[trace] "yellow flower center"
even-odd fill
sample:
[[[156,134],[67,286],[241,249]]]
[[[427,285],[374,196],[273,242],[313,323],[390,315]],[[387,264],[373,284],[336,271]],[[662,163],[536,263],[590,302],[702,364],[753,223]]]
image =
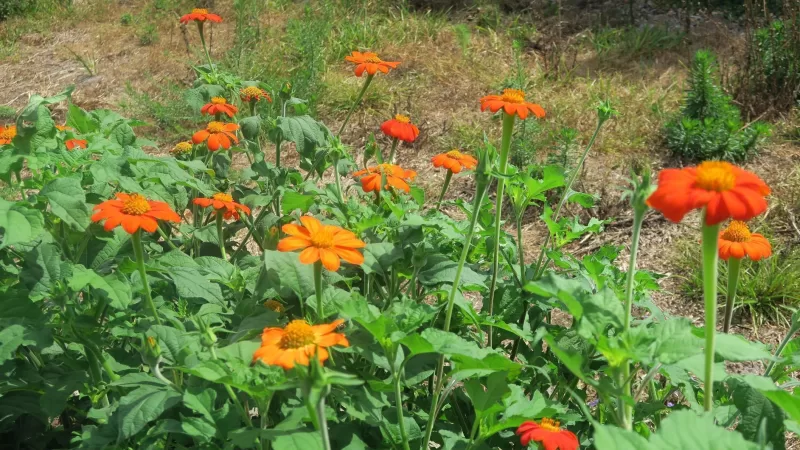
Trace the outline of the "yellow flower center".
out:
[[[746,223],[738,220],[733,220],[723,232],[721,236],[722,239],[733,242],[747,242],[751,240],[752,235]]]
[[[13,139],[16,135],[16,128],[15,126],[11,126],[7,128],[6,128],[1,132],[0,133],[0,140],[9,140]]]
[[[712,161],[708,161],[700,164],[697,168],[697,172],[696,185],[701,188],[706,190],[720,192],[731,190],[735,186],[736,177],[731,164],[726,162]]]
[[[225,202],[232,202],[233,200],[232,196],[230,194],[224,193],[217,193],[212,196],[213,199]]]
[[[460,151],[456,150],[452,150],[448,152],[447,151],[446,155],[451,158],[456,159],[460,159],[464,157],[464,156]]]
[[[364,60],[368,63],[379,63],[383,62],[381,58],[380,59],[377,55],[373,55],[373,56],[368,57]]]
[[[402,123],[410,123],[410,118],[407,116],[399,114],[395,115],[395,120]]]
[[[323,249],[333,247],[333,236],[332,228],[324,225],[323,224],[318,232],[311,234],[310,241],[314,247]]]
[[[188,141],[184,141],[176,144],[173,149],[173,153],[181,154],[190,152],[192,149],[192,143]]]
[[[547,418],[543,418],[540,424],[541,427],[548,431],[553,432],[557,432],[561,431],[560,426],[560,422]]]
[[[192,14],[208,14],[208,9],[196,8],[192,10]]]
[[[226,104],[227,102],[225,98],[221,97],[212,97],[211,99],[211,103],[214,104]]]
[[[501,97],[502,101],[509,103],[524,103],[525,99],[525,95],[523,91],[516,89],[505,89]]]
[[[279,343],[279,347],[284,350],[301,348],[314,343],[315,339],[315,335],[312,327],[305,320],[292,320],[284,329],[284,334]]]
[[[263,91],[259,88],[254,86],[250,86],[242,89],[240,91],[241,96],[247,98],[256,98],[261,96]]]
[[[212,121],[207,126],[207,131],[211,133],[220,133],[224,131],[224,125],[226,125],[222,122]]]
[[[275,300],[269,300],[264,303],[264,305],[266,308],[276,312],[280,313],[284,311],[284,309],[283,305],[279,302]]]
[[[122,210],[123,213],[129,215],[135,215],[137,216],[142,215],[151,210],[150,205],[146,197],[145,197],[140,194],[132,194],[124,203]]]

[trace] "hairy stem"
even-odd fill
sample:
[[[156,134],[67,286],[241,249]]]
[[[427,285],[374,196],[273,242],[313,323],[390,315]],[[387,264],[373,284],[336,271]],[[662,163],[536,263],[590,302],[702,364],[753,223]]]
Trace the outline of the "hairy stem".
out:
[[[728,273],[727,296],[724,314],[723,332],[728,333],[731,325],[737,290],[741,266],[741,259],[732,257],[728,261]]]
[[[354,111],[361,101],[374,76],[375,75],[368,75],[362,88],[358,94],[353,104],[349,110],[342,125],[337,133],[337,136],[340,136],[350,119]]]
[[[141,228],[131,235],[132,242],[137,265],[145,295],[146,304],[150,311],[153,318],[157,324],[161,325],[161,320],[153,300],[147,277],[143,254],[143,251],[141,239]]]
[[[644,215],[646,210],[642,208],[634,208],[634,217],[632,241],[629,260],[629,266],[626,281],[625,312],[623,327],[623,333],[627,333],[630,327],[634,294],[635,279],[640,233]],[[620,386],[621,385],[624,395],[629,395],[632,389],[631,382],[631,368],[628,360],[623,362]],[[623,429],[632,430],[633,420],[633,406],[620,399],[618,404],[622,407],[623,415]]]
[[[713,408],[713,370],[715,351],[716,317],[717,301],[718,257],[718,235],[719,225],[709,225],[703,224],[702,229],[703,275],[705,318],[705,352],[704,409],[710,412]]]
[[[443,199],[448,189],[453,175],[452,171],[448,170],[442,188],[441,192],[436,205],[436,210],[440,209]]]

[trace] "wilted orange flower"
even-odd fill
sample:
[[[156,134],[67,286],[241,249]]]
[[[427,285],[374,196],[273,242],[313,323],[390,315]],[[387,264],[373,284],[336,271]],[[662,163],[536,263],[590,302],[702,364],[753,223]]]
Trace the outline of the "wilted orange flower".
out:
[[[763,180],[756,175],[726,162],[708,161],[697,166],[678,169],[664,169],[659,173],[657,190],[646,200],[649,206],[660,211],[668,219],[674,222],[680,222],[685,215],[692,210],[705,208],[705,224],[714,225],[729,219],[747,221],[764,212],[767,207],[765,196],[770,193],[770,189]]]
[[[346,61],[356,64],[355,70],[354,71],[356,76],[361,77],[364,72],[366,71],[368,75],[374,75],[379,71],[387,74],[391,69],[395,69],[401,62],[395,62],[383,61],[376,53],[370,52],[366,52],[362,53],[354,50],[351,55],[345,57]]]
[[[148,232],[155,232],[157,228],[157,220],[165,220],[175,222],[180,222],[180,216],[172,210],[167,203],[159,201],[149,200],[141,194],[116,193],[116,198],[102,202],[94,207],[95,212],[91,219],[94,223],[105,220],[104,229],[108,232],[120,225],[131,235],[141,228]]]
[[[59,131],[63,132],[68,131],[73,129],[72,127],[65,125],[55,125],[56,129]]]
[[[239,219],[239,211],[249,215],[251,212],[250,208],[234,201],[231,195],[226,193],[216,193],[210,198],[194,198],[193,203],[202,207],[213,207],[218,213],[224,209],[223,216],[226,219]]]
[[[411,190],[407,182],[412,180],[417,176],[415,171],[403,169],[399,166],[392,164],[381,164],[354,173],[354,177],[362,177],[360,181],[365,192],[377,192],[382,190],[381,181],[384,176],[386,182],[385,189],[390,187],[401,190],[407,193]]]
[[[272,102],[270,95],[264,90],[258,87],[254,86],[243,87],[239,92],[240,94],[240,98],[243,103],[248,103],[252,101],[258,101],[262,99]]]
[[[70,151],[74,150],[75,147],[79,148],[86,149],[88,144],[87,140],[75,139],[70,139],[64,142],[68,150]]]
[[[533,421],[527,421],[520,425],[516,432],[520,439],[521,445],[526,449],[531,441],[541,444],[544,450],[577,450],[579,446],[579,442],[575,434],[567,430],[561,430],[559,422],[548,418],[543,418],[540,423]]]
[[[225,98],[221,97],[212,97],[211,102],[205,105],[201,109],[201,114],[213,115],[222,114],[232,117],[238,112],[238,108],[234,105],[228,104]]]
[[[266,300],[268,301],[264,302],[264,307],[278,313],[281,313],[285,311],[285,309],[283,305],[279,302],[275,300]]]
[[[418,127],[410,122],[410,118],[408,116],[397,114],[394,118],[386,121],[381,126],[381,131],[388,136],[410,143],[414,141],[418,137],[419,133]]]
[[[462,153],[458,150],[451,150],[451,151],[437,155],[432,158],[432,164],[436,167],[443,167],[449,170],[453,173],[458,173],[463,169],[473,169],[477,166],[478,162],[474,157]]]
[[[277,246],[277,250],[286,252],[303,249],[299,256],[301,263],[310,264],[320,261],[325,268],[331,271],[338,271],[341,259],[352,264],[359,265],[364,262],[364,257],[358,249],[363,248],[366,244],[362,241],[352,232],[337,226],[322,224],[318,219],[308,216],[302,216],[300,219],[302,226],[294,224],[284,224],[281,230],[290,236],[280,240]]]
[[[10,125],[8,126],[0,126],[0,145],[10,144],[17,133],[16,126],[14,125]]]
[[[220,23],[218,22],[222,22],[222,18],[218,15],[211,13],[209,13],[207,9],[195,8],[192,12],[181,17],[180,20],[181,23],[186,24],[191,21],[195,21],[201,23],[206,21]]]
[[[743,259],[746,256],[755,261],[771,256],[771,246],[768,240],[762,235],[758,233],[752,233],[745,222],[734,220],[720,233],[718,242],[719,252],[719,257],[724,260],[731,258]]]
[[[197,132],[191,137],[194,144],[199,144],[207,140],[208,149],[211,151],[217,151],[220,147],[224,149],[230,149],[232,142],[239,143],[238,139],[234,133],[240,127],[234,123],[226,123],[213,121],[208,123],[207,128]]]
[[[176,144],[170,151],[173,156],[177,156],[187,154],[191,152],[194,144],[190,141],[183,141]]]
[[[349,347],[349,342],[344,334],[333,332],[336,328],[344,322],[341,318],[329,324],[311,325],[304,320],[293,320],[283,328],[267,328],[263,329],[261,347],[253,354],[253,363],[259,360],[268,365],[276,365],[288,369],[294,368],[296,364],[308,366],[310,361],[310,357],[315,356],[321,363],[327,360],[329,356],[328,347],[337,346]]]
[[[501,109],[507,114],[512,115],[516,114],[521,119],[526,119],[530,113],[541,119],[545,117],[545,110],[539,105],[525,101],[525,93],[517,89],[505,89],[502,95],[489,95],[480,99],[481,111],[488,109],[494,113]]]

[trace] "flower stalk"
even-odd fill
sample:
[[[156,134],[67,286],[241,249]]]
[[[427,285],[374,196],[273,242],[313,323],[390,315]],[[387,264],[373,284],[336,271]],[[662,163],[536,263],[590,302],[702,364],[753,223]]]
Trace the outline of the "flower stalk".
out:
[[[495,204],[495,223],[493,240],[492,261],[492,276],[489,289],[488,314],[493,315],[495,295],[499,268],[499,242],[501,233],[503,200],[505,185],[505,178],[500,177],[497,181],[497,186]],[[507,170],[508,161],[515,118],[514,114],[508,114],[504,112],[503,115],[502,136],[500,152],[500,160],[498,170],[501,175],[505,175]],[[493,329],[491,325],[488,328],[488,339],[487,344],[490,349],[493,345]]]
[[[224,219],[223,216],[222,211],[218,211],[215,213],[216,217],[216,228],[218,236],[220,252],[221,252],[221,256],[223,260],[227,260],[225,245],[223,223]]]
[[[353,104],[349,110],[346,116],[344,121],[340,127],[339,131],[337,132],[337,136],[340,136],[348,123],[353,113],[356,108],[360,103],[365,93],[372,81],[375,75],[368,75],[362,88],[359,92]]]
[[[728,261],[728,265],[727,296],[724,313],[723,332],[728,333],[730,329],[733,314],[737,291],[741,268],[742,259],[731,257]]]
[[[704,223],[702,227],[702,247],[703,275],[705,318],[705,375],[704,410],[710,412],[713,408],[713,370],[715,351],[716,318],[717,298],[718,258],[718,243],[719,225],[708,225]]]
[[[131,235],[135,258],[145,294],[145,298],[146,304],[150,311],[153,318],[157,324],[161,325],[161,320],[159,314],[152,298],[150,287],[148,282],[144,260],[141,238],[141,228]]]
[[[321,261],[316,261],[313,268],[314,280],[315,291],[317,306],[317,316],[320,323],[324,320],[322,288],[322,271],[323,267]]]
[[[452,171],[448,170],[442,188],[441,192],[436,205],[436,209],[440,209],[443,199],[449,187],[449,185],[451,181],[453,173]]]

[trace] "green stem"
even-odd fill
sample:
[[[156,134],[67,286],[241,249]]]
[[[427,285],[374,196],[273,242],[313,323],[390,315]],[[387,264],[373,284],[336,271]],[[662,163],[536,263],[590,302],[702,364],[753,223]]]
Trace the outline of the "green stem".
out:
[[[523,210],[519,212],[515,212],[516,216],[517,248],[518,247],[520,272],[519,283],[523,288],[526,283],[526,275],[524,253],[522,245],[522,223],[524,212],[524,207]],[[523,308],[518,323],[521,330],[524,325],[525,320],[529,306],[529,303],[526,298],[527,296],[523,291]],[[521,337],[517,337],[511,349],[510,360],[514,361],[521,344]]]
[[[281,147],[282,141],[279,140],[277,144],[276,143],[275,154],[276,167],[280,169],[281,161]]]
[[[495,293],[499,269],[499,241],[501,232],[503,200],[505,184],[505,178],[500,177],[497,181],[497,186],[495,204],[495,222],[492,261],[492,277],[489,290],[488,309],[489,316],[493,316]],[[503,112],[502,138],[500,152],[499,174],[506,175],[515,115],[511,115]],[[488,338],[487,345],[489,348],[493,347],[493,330],[491,324],[488,328]]]
[[[330,442],[326,416],[325,413],[325,396],[321,396],[316,408],[316,414],[318,421],[319,425],[319,429],[322,441],[324,450],[331,450],[332,448]]]
[[[441,192],[436,205],[436,210],[440,209],[444,196],[448,189],[453,175],[452,171],[448,170],[446,176]]]
[[[728,261],[728,275],[727,296],[724,314],[723,331],[724,333],[728,333],[730,329],[735,302],[741,266],[741,259],[732,257]]]
[[[340,175],[338,171],[338,156],[333,162],[333,166],[335,186],[338,198],[342,212],[346,215],[347,213],[344,200],[343,193],[341,186]]]
[[[461,277],[475,231],[480,209],[484,198],[486,187],[486,183],[479,182],[474,200],[471,219],[462,251],[457,267],[457,269],[448,298],[444,327],[444,331],[449,331],[455,302],[455,297],[458,291]],[[428,450],[428,446],[432,433],[438,411],[438,405],[444,383],[444,357],[442,354],[439,358],[435,374],[435,386],[433,389],[431,405],[429,416],[424,437],[421,448],[423,450]]]
[[[240,400],[236,395],[230,385],[223,383],[223,384],[228,395],[239,411],[241,415],[246,426],[252,426],[249,415],[247,411],[244,407]],[[210,349],[210,351],[213,360],[218,360],[215,348],[212,346]]]
[[[388,163],[390,164],[394,164],[394,159],[399,142],[398,138],[394,138],[393,140],[388,159]]]
[[[623,335],[629,331],[630,327],[632,312],[632,306],[634,295],[635,279],[640,233],[644,215],[647,209],[641,208],[634,208],[633,234],[629,260],[629,265],[626,282],[625,313],[623,327]],[[623,362],[620,387],[621,385],[624,395],[630,395],[632,390],[631,381],[631,368],[628,360]],[[623,429],[632,430],[633,422],[633,406],[619,398],[619,403],[623,412]]]
[[[341,126],[338,132],[337,131],[337,136],[340,136],[350,119],[354,111],[361,101],[374,76],[375,75],[368,75],[362,88],[358,94],[353,104],[347,114],[344,121]]]
[[[153,301],[147,277],[143,254],[143,249],[141,239],[141,228],[131,235],[132,242],[138,269],[145,294],[145,299],[147,306],[150,310],[153,318],[159,326],[161,324],[161,320],[155,305]]]
[[[790,329],[785,336],[777,348],[774,354],[775,360],[771,361],[764,372],[764,376],[769,376],[776,364],[776,361],[780,356],[786,346],[791,340],[796,333],[800,330],[800,321],[793,321],[792,325]]]
[[[210,54],[206,45],[203,29],[203,22],[197,22],[198,26],[199,33],[203,49],[209,65],[216,79],[216,68],[211,59]]]
[[[703,277],[705,312],[705,350],[704,409],[711,412],[713,408],[713,370],[715,350],[717,295],[718,261],[718,237],[719,225],[708,225],[704,223],[702,227]]]
[[[173,250],[179,250],[177,246],[174,244],[170,238],[163,230],[160,226],[159,227],[158,225],[157,230],[160,235]]]
[[[317,305],[317,311],[318,322],[322,323],[324,319],[323,305],[322,288],[322,269],[323,267],[321,261],[316,261],[314,264],[314,280],[315,290]]]
[[[402,441],[403,449],[406,450],[410,450],[409,442],[406,428],[404,420],[403,406],[401,386],[401,377],[400,373],[394,372],[394,388],[396,397],[395,402],[398,420],[398,424]],[[389,364],[394,367],[393,363]]]
[[[227,260],[225,245],[223,225],[224,218],[223,217],[222,211],[218,211],[215,213],[216,217],[216,226],[221,254],[222,260]]]
[[[584,162],[598,135],[601,128],[605,121],[601,119],[598,124],[586,147],[578,164],[573,171],[564,190],[558,205],[552,217],[552,221],[556,221],[560,218],[560,213],[571,191],[571,187],[577,178],[582,169]],[[543,274],[544,268],[543,262],[550,239],[550,232],[545,237],[535,268],[536,270],[535,275],[537,280]]]

